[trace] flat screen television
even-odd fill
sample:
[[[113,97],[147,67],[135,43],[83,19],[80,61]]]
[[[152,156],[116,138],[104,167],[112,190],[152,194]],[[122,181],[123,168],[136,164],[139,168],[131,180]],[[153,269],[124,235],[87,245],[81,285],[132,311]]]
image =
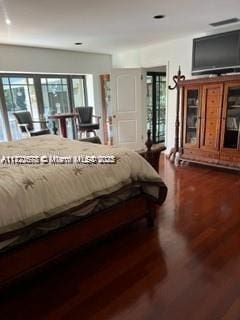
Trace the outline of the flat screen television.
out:
[[[219,74],[235,72],[240,72],[240,30],[217,34],[209,36],[193,39],[192,67],[192,75],[211,74]]]

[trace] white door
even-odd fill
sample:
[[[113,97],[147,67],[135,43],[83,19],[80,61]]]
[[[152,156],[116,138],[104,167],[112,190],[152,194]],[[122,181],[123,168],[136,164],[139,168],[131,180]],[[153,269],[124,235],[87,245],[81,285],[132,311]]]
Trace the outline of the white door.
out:
[[[116,146],[130,148],[134,150],[140,150],[144,145],[144,141],[145,134],[143,134],[144,112],[143,104],[144,88],[142,69],[129,69],[113,69],[111,75],[112,108],[112,112],[113,116],[112,120],[113,134],[113,144]]]

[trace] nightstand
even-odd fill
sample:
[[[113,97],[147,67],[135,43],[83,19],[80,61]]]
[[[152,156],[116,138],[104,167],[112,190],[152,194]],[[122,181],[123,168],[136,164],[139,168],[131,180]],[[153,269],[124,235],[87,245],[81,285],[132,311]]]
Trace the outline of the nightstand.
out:
[[[159,163],[160,155],[162,151],[166,150],[166,147],[160,144],[156,144],[155,146],[154,144],[149,152],[146,148],[146,150],[141,150],[137,151],[138,153],[148,161],[157,172],[159,172]]]
[[[161,144],[157,144],[153,145],[151,138],[151,132],[149,129],[147,133],[148,138],[145,144],[146,146],[146,148],[145,149],[139,150],[137,152],[148,161],[157,172],[159,172],[159,163],[160,155],[162,151],[166,150],[166,148],[165,146]]]

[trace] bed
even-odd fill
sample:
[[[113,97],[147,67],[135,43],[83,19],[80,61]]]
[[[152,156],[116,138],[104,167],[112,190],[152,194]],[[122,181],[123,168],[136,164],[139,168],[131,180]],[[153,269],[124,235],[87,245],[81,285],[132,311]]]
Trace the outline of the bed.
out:
[[[84,142],[74,141],[52,135],[46,135],[0,144],[0,289],[7,287],[18,280],[32,274],[81,246],[108,233],[117,228],[145,217],[149,225],[153,225],[156,205],[161,205],[166,198],[167,188],[155,170],[138,154],[130,150],[111,147]]]

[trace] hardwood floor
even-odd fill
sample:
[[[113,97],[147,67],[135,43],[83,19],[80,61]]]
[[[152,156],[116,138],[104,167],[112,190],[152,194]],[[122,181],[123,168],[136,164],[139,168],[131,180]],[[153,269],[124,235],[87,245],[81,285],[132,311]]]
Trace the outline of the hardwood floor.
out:
[[[138,223],[99,242],[80,252],[52,270],[42,275],[37,279],[0,299],[1,319],[66,319],[70,320],[74,319],[149,320],[189,320],[240,320],[240,174],[223,172],[207,168],[191,167],[174,168],[166,159],[162,159],[161,174],[169,189],[167,200],[160,210],[157,224],[154,230],[147,229],[145,221]]]

